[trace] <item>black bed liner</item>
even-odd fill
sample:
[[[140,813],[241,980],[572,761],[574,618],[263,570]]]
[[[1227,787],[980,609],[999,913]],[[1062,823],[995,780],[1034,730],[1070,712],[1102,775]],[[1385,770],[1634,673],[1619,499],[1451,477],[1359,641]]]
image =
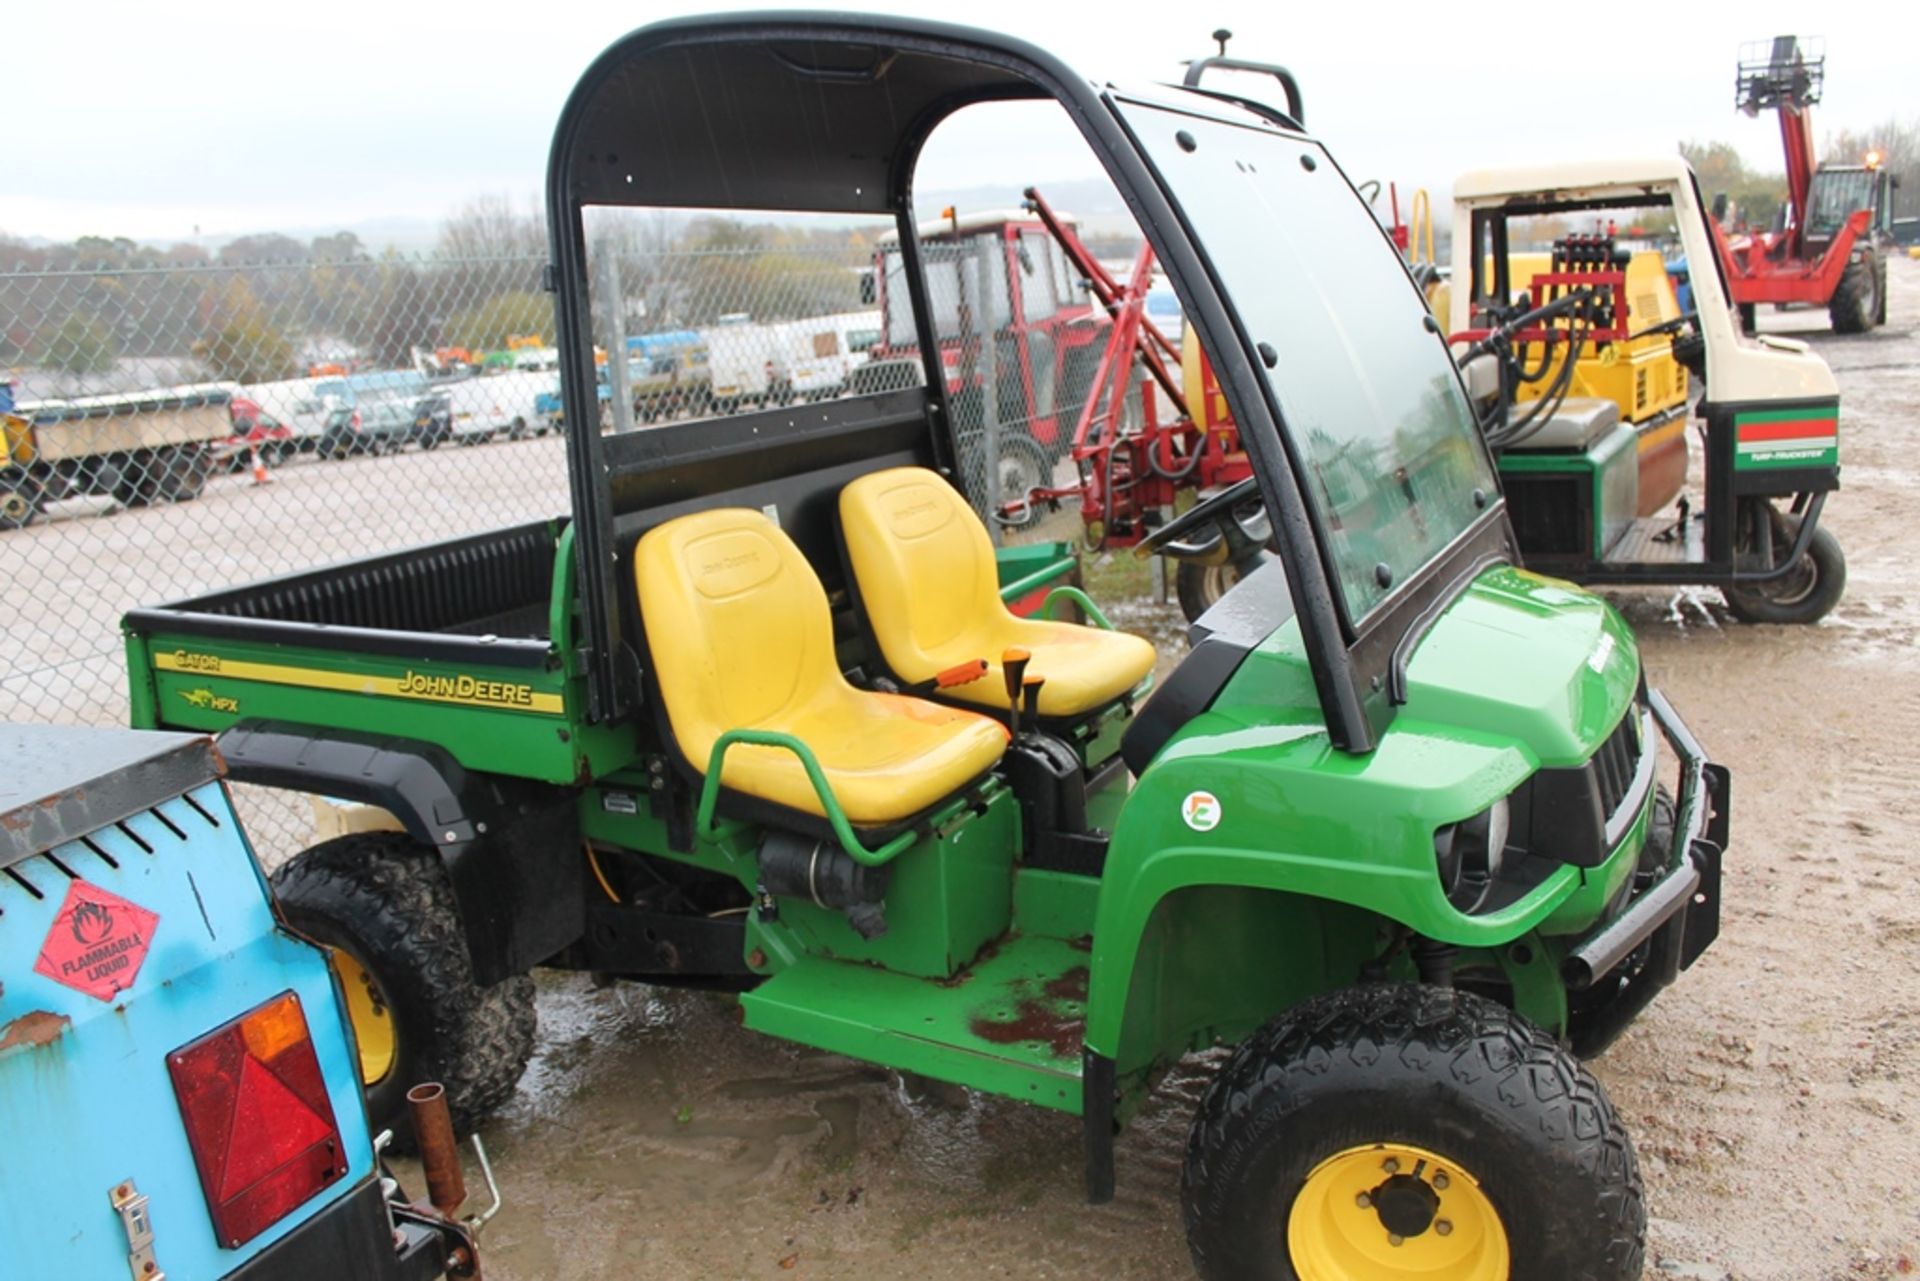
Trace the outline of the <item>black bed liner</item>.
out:
[[[129,611],[124,620],[125,629],[138,633],[170,632],[408,656],[443,657],[520,667],[543,667],[556,660],[549,643],[548,613],[557,543],[566,521],[555,518],[282,576],[163,605]]]

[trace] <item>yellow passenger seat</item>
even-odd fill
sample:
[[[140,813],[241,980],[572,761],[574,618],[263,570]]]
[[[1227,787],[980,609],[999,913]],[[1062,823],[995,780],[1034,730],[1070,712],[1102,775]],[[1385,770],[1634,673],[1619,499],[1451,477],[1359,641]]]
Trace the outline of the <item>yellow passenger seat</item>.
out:
[[[844,487],[838,500],[842,532],[867,619],[887,665],[901,680],[917,685],[961,664],[984,659],[990,667],[985,678],[942,691],[949,697],[996,708],[1006,707],[1007,696],[998,661],[1005,650],[1018,647],[1032,654],[1025,673],[1044,678],[1037,710],[1043,718],[1071,718],[1105,705],[1138,685],[1152,669],[1156,655],[1151,643],[1133,635],[1074,624],[1018,618],[1000,598],[995,555],[986,530],[962,496],[940,476],[922,468],[904,467],[867,474]]]
[[[680,750],[697,772],[706,770],[714,743],[726,731],[744,728],[790,734],[812,750],[849,821],[880,827],[910,818],[963,788],[1001,759],[1009,733],[993,719],[914,698],[859,690],[846,681],[836,663],[828,601],[816,574],[790,538],[761,512],[746,509],[715,509],[671,520],[641,537],[635,557],[638,594],[658,689]],[[825,812],[798,757],[784,749],[740,743],[727,750],[721,783],[733,791],[820,817]]]

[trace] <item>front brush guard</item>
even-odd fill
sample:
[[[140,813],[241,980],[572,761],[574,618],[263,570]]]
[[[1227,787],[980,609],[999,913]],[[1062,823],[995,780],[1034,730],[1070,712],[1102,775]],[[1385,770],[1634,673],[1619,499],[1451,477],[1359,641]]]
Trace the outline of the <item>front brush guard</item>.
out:
[[[1646,961],[1625,978],[1612,998],[1583,1017],[1572,1033],[1573,1049],[1584,1058],[1602,1052],[1680,971],[1690,967],[1717,937],[1719,929],[1721,866],[1730,828],[1729,770],[1712,762],[1663,695],[1650,689],[1645,697],[1658,728],[1680,760],[1680,785],[1672,853],[1666,871],[1629,901],[1624,909],[1574,941],[1561,963],[1561,975],[1569,991],[1585,991],[1615,973],[1645,943]]]

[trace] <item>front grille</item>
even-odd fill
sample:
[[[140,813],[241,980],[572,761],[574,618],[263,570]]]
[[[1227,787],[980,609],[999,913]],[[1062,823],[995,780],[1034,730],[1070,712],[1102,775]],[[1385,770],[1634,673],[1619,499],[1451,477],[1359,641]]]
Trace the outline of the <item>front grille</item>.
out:
[[[1637,769],[1641,750],[1635,717],[1631,708],[1616,728],[1603,743],[1587,766],[1597,785],[1603,819],[1611,820],[1627,797]]]
[[[1627,822],[1623,810],[1628,803],[1643,751],[1651,749],[1637,731],[1643,715],[1636,703],[1590,758],[1576,766],[1542,768],[1514,793],[1510,802],[1512,840],[1521,848],[1554,862],[1586,867],[1598,866],[1613,852]]]

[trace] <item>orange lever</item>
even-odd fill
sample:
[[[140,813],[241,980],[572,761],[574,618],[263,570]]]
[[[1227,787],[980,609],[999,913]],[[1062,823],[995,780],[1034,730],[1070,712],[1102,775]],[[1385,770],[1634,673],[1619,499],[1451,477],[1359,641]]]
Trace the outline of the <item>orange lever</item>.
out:
[[[945,689],[970,683],[979,679],[987,673],[989,665],[985,659],[975,659],[941,671],[933,678],[933,686],[938,689]]]

